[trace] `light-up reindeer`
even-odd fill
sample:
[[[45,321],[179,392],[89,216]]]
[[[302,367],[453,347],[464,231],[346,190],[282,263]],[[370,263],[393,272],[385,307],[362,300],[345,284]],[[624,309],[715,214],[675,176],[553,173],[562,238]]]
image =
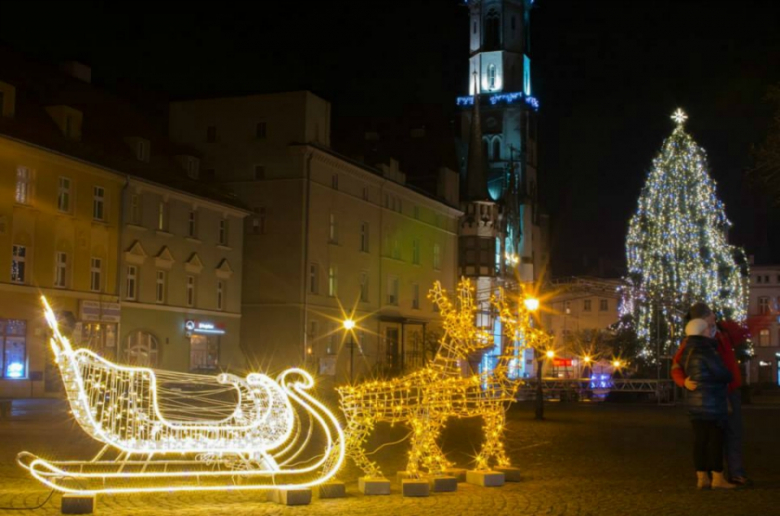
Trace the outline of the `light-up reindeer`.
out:
[[[491,348],[494,344],[493,335],[476,325],[477,308],[471,283],[463,278],[458,285],[456,299],[453,304],[437,281],[428,296],[439,308],[443,321],[444,332],[437,355],[428,366],[411,374],[392,380],[367,382],[359,385],[339,388],[340,402],[347,421],[345,429],[347,454],[368,477],[382,477],[378,464],[368,458],[363,447],[367,437],[378,422],[403,423],[411,428],[411,443],[407,471],[412,477],[420,477],[424,468],[430,476],[440,474],[451,465],[438,445],[437,440],[448,418],[483,417],[484,442],[475,460],[477,469],[486,470],[496,466],[510,466],[503,445],[503,438],[505,427],[505,413],[508,403],[514,401],[518,382],[508,377],[509,365],[515,357],[510,353],[502,353],[494,370],[488,373],[464,375],[462,366],[473,353]],[[524,328],[521,317],[512,317],[502,294],[492,301],[502,319],[506,320],[513,341]]]

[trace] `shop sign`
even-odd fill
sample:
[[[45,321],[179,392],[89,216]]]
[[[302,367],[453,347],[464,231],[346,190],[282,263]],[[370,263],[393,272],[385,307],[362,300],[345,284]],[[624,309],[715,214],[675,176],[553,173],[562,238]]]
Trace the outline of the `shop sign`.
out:
[[[223,324],[206,321],[186,320],[185,323],[185,330],[189,333],[224,335],[226,332]]]
[[[80,321],[112,323],[119,323],[121,311],[119,303],[94,301],[90,300],[80,300]]]
[[[562,358],[554,358],[553,361],[553,365],[556,367],[571,367],[572,365],[572,359]]]

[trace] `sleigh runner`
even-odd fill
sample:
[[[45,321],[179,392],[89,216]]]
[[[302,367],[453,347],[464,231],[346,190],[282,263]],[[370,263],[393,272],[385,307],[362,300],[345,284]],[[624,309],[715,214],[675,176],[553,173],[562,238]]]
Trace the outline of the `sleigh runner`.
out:
[[[105,445],[95,457],[87,461],[50,461],[26,452],[18,454],[17,462],[43,483],[64,492],[83,494],[188,490],[254,489],[281,489],[316,485],[333,476],[343,460],[343,435],[335,416],[305,391],[313,387],[313,379],[304,370],[292,369],[283,372],[275,381],[266,375],[253,373],[244,378],[229,374],[213,376],[176,373],[116,365],[87,349],[75,350],[59,331],[54,313],[43,298],[46,318],[53,332],[51,343],[74,418],[89,435]],[[166,387],[170,381],[189,387],[186,391]],[[310,459],[304,458],[313,448],[321,452]]]

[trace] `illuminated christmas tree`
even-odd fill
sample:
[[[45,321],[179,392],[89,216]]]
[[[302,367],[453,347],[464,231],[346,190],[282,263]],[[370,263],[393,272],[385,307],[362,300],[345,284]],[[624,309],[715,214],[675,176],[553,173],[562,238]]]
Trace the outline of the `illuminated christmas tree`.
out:
[[[708,174],[705,152],[684,129],[685,115],[679,108],[672,118],[676,123],[676,128],[663,144],[639,198],[638,209],[630,221],[626,244],[627,252],[628,274],[622,309],[624,315],[631,315],[642,350],[639,358],[654,362],[658,354],[664,354],[683,337],[683,318],[688,307],[695,301],[704,301],[721,316],[742,321],[746,314],[746,268],[743,251],[728,244],[726,233],[731,224],[726,216],[723,203],[717,198],[715,183]]]

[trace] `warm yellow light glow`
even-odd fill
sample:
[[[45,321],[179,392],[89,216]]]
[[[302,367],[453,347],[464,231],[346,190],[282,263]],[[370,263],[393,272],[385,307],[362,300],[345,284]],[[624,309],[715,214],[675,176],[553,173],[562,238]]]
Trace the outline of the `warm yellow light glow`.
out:
[[[586,363],[590,363],[591,361],[591,357],[589,356],[585,356],[583,359],[584,362]]]
[[[303,369],[288,369],[274,380],[264,374],[252,373],[243,378],[225,372],[215,377],[162,371],[117,365],[86,349],[74,350],[68,340],[60,333],[54,313],[43,297],[46,318],[53,334],[50,342],[61,374],[74,418],[89,435],[106,445],[94,459],[85,461],[48,461],[27,452],[18,454],[17,462],[41,482],[60,491],[79,494],[248,489],[286,489],[320,484],[335,475],[344,460],[344,435],[337,420],[329,410],[306,392],[314,386],[313,378]],[[188,384],[188,393],[172,400],[165,400],[171,393],[158,378]],[[317,454],[312,453],[311,431],[322,432],[325,447]],[[302,431],[301,412],[311,424]],[[166,417],[165,411],[175,412],[176,417]],[[209,419],[209,412],[224,413]],[[114,459],[103,458],[116,452]]]
[[[687,114],[680,108],[678,108],[674,113],[671,118],[675,121],[676,124],[681,125],[685,122],[688,118]]]
[[[612,365],[616,368],[620,368],[622,364],[620,360],[614,360],[612,363]]]
[[[354,320],[350,318],[344,320],[342,324],[343,324],[344,329],[349,330],[355,329],[354,328],[356,324]]]
[[[535,298],[526,298],[524,301],[525,306],[528,311],[533,312],[537,311],[540,307],[540,303],[539,299]]]
[[[484,470],[497,466],[509,466],[510,462],[505,452],[503,443],[506,405],[514,401],[519,381],[510,379],[508,373],[517,356],[514,349],[509,349],[499,357],[498,364],[491,373],[465,375],[461,364],[475,353],[493,347],[494,341],[492,334],[477,326],[477,306],[472,285],[466,278],[458,283],[456,294],[452,300],[437,281],[428,297],[439,308],[444,332],[437,355],[424,368],[402,377],[381,381],[373,381],[339,388],[340,402],[347,424],[345,428],[347,454],[368,477],[381,477],[382,473],[378,465],[368,457],[363,446],[378,422],[401,423],[409,426],[411,443],[406,469],[411,476],[418,477],[425,473],[436,475],[451,465],[436,441],[449,418],[483,417],[483,446],[475,458],[477,469]],[[524,311],[519,319],[515,310],[515,325],[511,325],[511,341],[530,339],[530,315]],[[499,312],[506,308],[493,302]]]
[[[556,353],[552,350],[548,350],[546,353],[547,358],[554,358],[555,354]]]

